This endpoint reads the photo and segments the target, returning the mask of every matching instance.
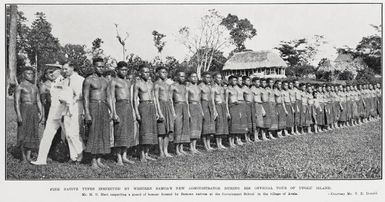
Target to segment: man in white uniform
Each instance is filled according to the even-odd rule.
[[[84,146],[79,134],[79,123],[83,112],[82,95],[82,86],[84,78],[80,76],[75,72],[73,70],[73,66],[69,63],[65,63],[62,68],[62,75],[65,77],[60,77],[52,84],[51,91],[51,105],[47,120],[45,129],[40,143],[38,156],[37,160],[31,163],[35,165],[46,165],[47,156],[55,134],[58,128],[61,126],[68,142],[70,153],[70,157],[72,161],[82,161],[82,154]]]
[[[51,104],[46,123],[45,129],[43,133],[42,138],[40,141],[39,150],[38,156],[36,161],[30,162],[35,165],[45,165],[47,162],[47,156],[52,143],[52,141],[59,127],[63,127],[62,116],[66,109],[66,106],[59,101],[59,97],[63,90],[63,85],[62,83],[63,77],[59,76],[52,82],[50,91],[51,95]]]
[[[74,71],[74,67],[71,63],[67,63],[63,65],[62,74],[65,79],[63,80],[64,88],[63,98],[58,98],[67,106],[67,110],[64,116],[64,129],[68,143],[70,153],[70,157],[72,161],[76,162],[76,161],[80,162],[82,159],[82,153],[84,149],[84,145],[79,132],[80,132],[79,127],[81,123],[84,110],[83,106],[82,87],[84,78]]]

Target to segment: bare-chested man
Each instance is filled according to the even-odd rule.
[[[230,137],[229,136],[230,147],[235,147],[234,141],[235,137],[237,140],[237,144],[240,145],[244,145],[241,141],[240,136],[246,134],[247,132],[247,117],[245,113],[244,106],[244,105],[240,104],[240,102],[244,102],[243,92],[242,94],[238,85],[238,78],[235,76],[231,76],[228,78],[230,86],[226,89],[225,95],[227,107],[229,114],[227,115],[230,119],[229,125],[229,129]]]
[[[269,111],[268,109],[268,113],[267,113],[270,118],[270,127],[268,128],[270,139],[275,139],[274,135],[278,129],[278,116],[277,112],[276,95],[279,94],[275,91],[274,86],[274,80],[273,80],[270,78],[269,78],[265,81],[267,81],[267,85],[266,88],[265,88],[268,94],[267,95],[268,100],[267,100]]]
[[[200,153],[196,148],[196,144],[197,140],[201,138],[203,116],[204,116],[201,105],[201,90],[199,86],[197,85],[198,79],[197,74],[194,72],[189,74],[189,85],[187,85],[187,99],[189,108],[190,120],[189,124],[190,128],[190,152],[194,154],[195,153]]]
[[[84,106],[85,112],[85,121],[89,128],[88,140],[85,152],[91,153],[92,157],[92,168],[97,169],[103,168],[108,167],[102,163],[101,160],[102,155],[109,154],[111,150],[110,145],[110,117],[109,110],[111,107],[108,103],[108,96],[107,91],[108,85],[108,81],[102,76],[104,68],[104,60],[101,58],[93,58],[94,73],[85,79],[83,85]]]
[[[187,92],[185,82],[185,73],[182,71],[178,71],[176,74],[176,82],[171,87],[171,94],[173,99],[176,116],[175,122],[174,133],[174,142],[176,145],[176,154],[179,156],[184,155],[188,154],[184,151],[183,144],[190,143],[190,137],[189,118],[190,116],[189,111],[189,107],[187,101]]]
[[[217,116],[217,113],[214,102],[214,95],[212,91],[211,85],[212,77],[210,73],[208,72],[203,72],[202,75],[202,81],[204,81],[199,84],[199,86],[201,90],[201,104],[204,116],[203,118],[202,135],[202,139],[206,151],[210,151],[215,150],[211,147],[210,140],[211,136],[215,134],[215,120]]]
[[[245,140],[247,143],[251,143],[252,142],[250,138],[250,136],[254,134],[256,126],[255,121],[255,117],[254,110],[255,112],[254,100],[253,102],[254,98],[253,93],[250,88],[251,82],[250,78],[247,76],[243,76],[242,79],[242,88],[241,88],[244,94],[244,98],[246,103],[245,107],[245,111],[247,115],[248,127],[248,132],[249,133],[245,134]]]
[[[149,150],[151,146],[157,144],[157,120],[159,119],[159,115],[156,109],[156,102],[154,90],[154,85],[150,78],[150,71],[148,67],[144,65],[139,66],[140,75],[140,79],[137,80],[134,89],[134,99],[139,98],[139,103],[135,102],[135,111],[137,120],[140,124],[139,131],[139,143],[141,147],[140,156],[140,160],[145,163],[148,160],[156,160],[149,156]]]
[[[286,129],[286,117],[288,114],[285,103],[285,95],[283,92],[282,87],[282,83],[280,80],[276,80],[275,83],[274,89],[275,97],[276,108],[278,120],[277,135],[280,139],[281,138],[283,137],[282,132],[283,131]]]
[[[292,99],[295,100],[295,95],[290,95],[291,90],[289,88],[289,83],[291,83],[287,81],[283,81],[282,84],[282,91],[281,91],[283,98],[284,104],[286,108],[287,112],[286,121],[286,126],[284,130],[284,134],[288,136],[293,135],[294,117],[294,109]],[[290,134],[289,132],[290,130]]]
[[[114,123],[114,143],[115,151],[117,155],[117,165],[123,166],[125,162],[131,164],[135,163],[127,158],[127,149],[135,145],[134,132],[135,116],[133,108],[133,86],[130,80],[127,79],[128,67],[127,63],[123,61],[118,62],[116,69],[117,73],[117,78],[112,78],[109,84],[109,88],[108,93],[110,93],[110,97],[109,101],[112,108],[112,116]]]
[[[167,69],[163,66],[156,69],[156,71],[158,76],[158,80],[154,83],[155,87],[155,98],[157,101],[157,106],[159,118],[157,125],[158,135],[158,140],[160,155],[160,157],[173,157],[168,153],[168,149],[169,141],[173,141],[174,121],[176,116],[172,101],[170,90],[170,85],[166,82],[168,74]]]
[[[214,84],[212,88],[212,91],[214,95],[215,107],[218,115],[216,118],[215,123],[215,127],[216,131],[215,132],[217,148],[220,149],[226,149],[226,148],[222,143],[222,139],[229,135],[228,126],[228,121],[227,114],[229,113],[227,110],[225,102],[225,87],[224,89],[223,84],[222,75],[219,73],[215,73],[214,76]]]
[[[294,80],[295,103],[295,111],[294,118],[295,118],[294,122],[295,126],[294,127],[297,135],[301,135],[302,133],[302,125],[301,123],[303,111],[302,96],[303,94],[301,90],[300,89],[300,83],[297,79],[295,82]]]
[[[31,150],[39,148],[39,136],[38,132],[39,126],[39,122],[44,121],[43,109],[41,104],[39,92],[37,87],[34,83],[35,73],[33,67],[25,67],[23,70],[23,81],[16,87],[14,104],[17,117],[18,128],[17,129],[17,146],[20,147],[22,155],[22,162],[31,162]]]
[[[255,116],[255,123],[256,125],[254,135],[254,142],[256,142],[260,141],[259,137],[259,133],[261,133],[263,128],[263,118],[266,114],[262,104],[262,89],[260,86],[260,78],[256,77],[255,76],[252,80],[252,85],[250,89],[252,91],[254,99],[253,99],[255,107],[255,111],[253,112]]]
[[[299,109],[297,105],[296,92],[297,92],[295,87],[294,86],[294,82],[296,81],[292,81],[288,82],[288,93],[289,99],[291,103],[292,109],[292,113],[290,116],[290,112],[287,118],[288,125],[290,130],[290,134],[293,135],[298,135],[297,130],[295,119],[296,119],[296,114]]]
[[[270,91],[268,87],[267,88],[267,83],[266,79],[261,79],[261,96],[262,106],[265,112],[265,114],[263,117],[263,121],[262,140],[266,141],[271,140],[267,137],[272,137],[271,133],[270,133],[269,129],[271,125],[271,115],[270,110],[271,112],[271,107],[269,101],[269,97]]]

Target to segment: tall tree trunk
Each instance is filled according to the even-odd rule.
[[[17,54],[16,50],[17,36],[17,6],[15,5],[10,5],[11,10],[10,23],[10,33],[8,51],[9,55],[8,56],[8,66],[9,70],[8,87],[8,92],[9,94],[13,94],[14,87],[18,84],[17,79]]]
[[[200,63],[197,68],[197,74],[199,81],[201,79],[202,67],[202,66]]]
[[[211,65],[213,59],[214,51],[215,51],[214,48],[211,52],[209,60],[208,61],[207,70],[208,72]]]
[[[123,60],[124,62],[126,59],[126,57],[125,54],[126,56],[125,52],[125,48],[126,47],[122,46]]]

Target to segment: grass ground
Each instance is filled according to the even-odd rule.
[[[51,162],[46,166],[33,166],[29,164],[21,164],[18,158],[17,150],[14,146],[16,142],[16,130],[15,115],[12,102],[7,101],[6,130],[7,151],[6,156],[6,178],[10,180],[68,179],[180,179],[381,179],[381,160],[382,144],[381,125],[380,121],[371,122],[359,126],[316,134],[291,137],[253,144],[223,151],[204,152],[200,155],[189,156],[160,159],[154,162],[142,163],[135,159],[135,165],[128,165],[121,167],[115,165],[112,157],[107,158],[107,163],[110,168],[101,170],[92,170],[87,163],[77,165],[68,163]]]

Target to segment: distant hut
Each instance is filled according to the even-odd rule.
[[[334,81],[338,79],[339,75],[345,71],[352,72],[353,76],[354,79],[357,75],[357,71],[363,70],[364,69],[368,67],[361,57],[358,57],[354,58],[352,54],[341,53],[333,60],[335,61],[329,61],[331,60],[327,59],[320,64],[317,70],[321,70],[327,72],[331,72],[331,79]]]
[[[225,64],[223,68],[223,72],[225,76],[233,75],[234,74],[238,74],[245,75],[253,77],[270,78],[285,78],[285,70],[287,67],[287,65],[283,59],[277,54],[273,52],[269,51],[249,51],[247,52],[243,52],[235,53]]]

